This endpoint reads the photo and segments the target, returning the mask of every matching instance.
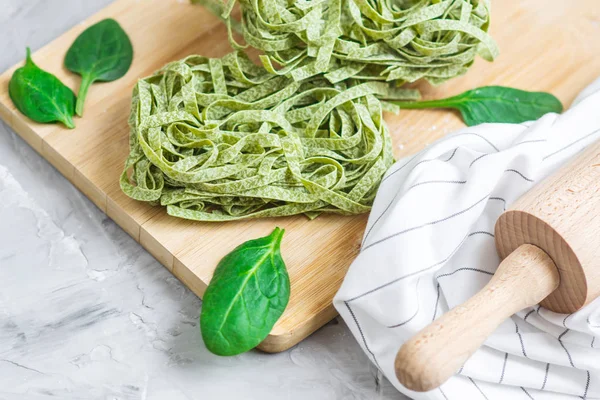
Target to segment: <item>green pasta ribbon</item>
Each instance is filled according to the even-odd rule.
[[[139,81],[134,90],[130,118],[130,154],[120,181],[122,190],[133,199],[165,205],[170,215],[198,221],[219,221],[304,214],[312,219],[322,212],[345,214],[365,213],[369,210],[382,177],[393,161],[390,139],[381,111],[389,105],[375,98],[415,100],[420,96],[417,91],[390,87],[386,82],[365,82],[350,80],[334,83],[320,76],[300,81],[291,77],[273,74],[254,64],[241,52],[233,52],[220,59],[192,56],[169,64],[152,76]]]
[[[261,58],[263,64],[271,73],[290,76],[298,81],[323,73],[330,82],[335,83],[351,78],[369,81],[395,81],[398,85],[423,79],[435,85],[465,73],[472,64],[476,54],[491,62],[498,54],[498,47],[487,33],[490,20],[490,0],[253,0],[231,0],[224,6],[217,0],[193,0],[219,12],[228,23],[230,41],[234,48],[241,49],[250,46],[264,52]],[[231,12],[237,2],[241,7],[241,22],[231,18]],[[241,32],[246,44],[242,46],[234,40],[232,33],[233,28]]]

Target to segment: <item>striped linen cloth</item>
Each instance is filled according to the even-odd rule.
[[[401,344],[445,312],[468,299],[487,283],[499,264],[494,242],[494,224],[502,212],[534,185],[600,137],[600,78],[579,95],[573,106],[561,115],[549,114],[534,122],[523,124],[487,124],[463,129],[436,142],[415,155],[398,161],[388,172],[381,185],[364,235],[361,252],[352,265],[334,301],[335,306],[370,359],[401,392],[415,399],[490,399],[543,399],[600,398],[600,300],[596,300],[578,312],[570,315],[553,313],[538,306],[523,310],[502,324],[456,375],[438,389],[425,393],[410,392],[396,380],[393,366],[395,356]]]

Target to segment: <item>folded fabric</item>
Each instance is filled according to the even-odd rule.
[[[398,348],[408,339],[445,312],[467,300],[484,286],[494,273],[500,261],[494,245],[494,225],[499,215],[524,193],[600,137],[600,78],[582,92],[571,108],[561,115],[549,114],[537,121],[524,124],[487,124],[463,129],[436,142],[415,155],[398,161],[387,173],[379,189],[364,236],[360,254],[352,265],[334,301],[335,306],[370,359],[400,391],[415,399],[525,399],[543,399],[600,398],[600,299],[573,314],[556,314],[538,306],[523,310],[504,322],[452,378],[438,389],[425,393],[410,392],[396,380],[393,365]]]

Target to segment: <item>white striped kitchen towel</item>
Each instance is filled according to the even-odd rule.
[[[549,114],[537,121],[524,124],[487,124],[463,129],[432,144],[416,155],[398,161],[388,172],[381,185],[364,235],[361,252],[352,265],[333,303],[370,359],[400,391],[415,399],[457,400],[474,399],[543,399],[600,398],[600,299],[572,315],[556,314],[538,306],[523,310],[501,325],[455,376],[439,389],[425,393],[413,393],[400,385],[393,370],[394,358],[401,344],[446,311],[465,301],[485,285],[499,264],[493,234],[495,220],[516,199],[591,143],[600,139],[600,78],[584,91],[569,110],[560,115]]]

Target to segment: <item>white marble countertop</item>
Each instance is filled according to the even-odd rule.
[[[211,355],[203,345],[198,324],[201,301],[5,125],[0,122],[0,400],[74,399],[79,400],[290,399],[328,400],[333,399],[403,399],[386,381],[377,386],[374,370],[343,322],[335,320],[289,351],[273,355],[253,351],[236,357],[224,358]],[[111,0],[0,0],[0,72],[24,59],[26,45],[36,50],[107,4]]]

